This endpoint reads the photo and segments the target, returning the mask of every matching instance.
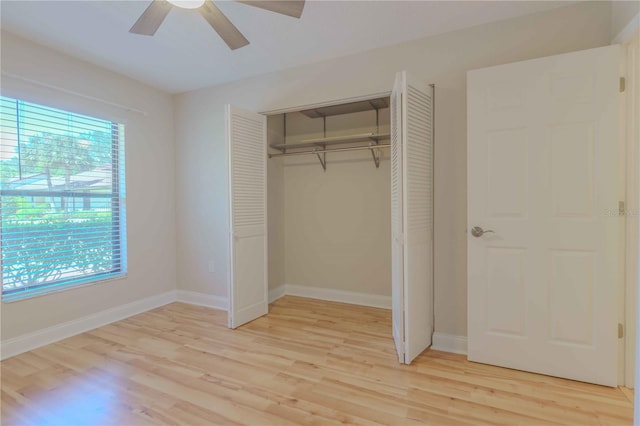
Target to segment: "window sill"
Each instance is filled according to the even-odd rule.
[[[72,284],[59,288],[43,290],[39,292],[37,290],[29,291],[25,291],[25,295],[13,296],[8,300],[6,300],[6,296],[2,295],[2,303],[13,303],[35,298],[82,288],[114,281],[119,281],[127,278],[129,273],[125,272],[114,276],[83,282],[76,284]]]

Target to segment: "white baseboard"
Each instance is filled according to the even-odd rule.
[[[169,291],[164,293],[146,298],[117,307],[109,309],[77,319],[13,338],[5,340],[0,343],[0,359],[5,359],[72,336],[148,311],[175,301],[176,297],[176,291]]]
[[[352,292],[332,289],[286,284],[268,290],[268,303],[270,304],[284,296],[288,295],[360,305],[390,309],[391,307],[391,298],[387,296],[373,295],[364,293]],[[226,297],[212,295],[190,291],[178,290],[177,293],[176,301],[209,307],[222,310],[228,310],[228,301]]]
[[[219,296],[196,292],[183,290],[176,290],[176,297],[175,301],[196,305],[203,306],[220,310],[228,310],[228,297]]]
[[[434,332],[433,336],[431,349],[441,351],[467,355],[467,337],[438,332]]]
[[[72,336],[133,316],[176,301],[196,305],[223,310],[228,310],[228,299],[225,297],[183,290],[174,290],[90,315],[0,342],[0,359],[5,359]],[[360,305],[391,309],[391,297],[331,289],[286,284],[269,290],[269,304],[285,295],[290,295]],[[463,349],[466,354],[466,339],[462,338],[464,342]],[[434,347],[436,340],[436,332],[434,338]]]
[[[346,303],[380,308],[391,309],[391,296],[374,295],[365,293],[354,292],[332,289],[285,284],[285,294],[288,295],[312,298],[316,299]]]
[[[282,297],[286,295],[286,285],[281,285],[277,287],[269,290],[268,295],[268,303],[270,304]]]

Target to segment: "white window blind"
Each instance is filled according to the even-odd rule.
[[[2,288],[2,299],[8,301],[126,274],[126,237],[124,147],[124,125],[15,99],[0,96],[0,213]]]

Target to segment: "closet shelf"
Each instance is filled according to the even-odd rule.
[[[325,147],[330,145],[334,145],[354,143],[365,141],[373,141],[377,144],[381,140],[390,138],[390,133],[372,133],[356,134],[323,138],[317,138],[304,140],[296,143],[282,144],[270,144],[271,148],[276,149],[282,152],[287,152],[285,151],[298,148],[321,147]]]
[[[385,97],[381,98],[362,101],[353,102],[345,104],[334,105],[309,109],[300,111],[303,114],[310,118],[318,118],[366,111],[383,109],[389,107],[389,97]]]

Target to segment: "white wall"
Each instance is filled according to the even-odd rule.
[[[390,173],[389,150],[384,148],[379,169],[375,166],[369,151],[326,153],[327,171],[323,170],[316,156],[295,156],[268,160],[272,162],[283,162],[284,203],[285,277],[284,283],[299,286],[339,290],[372,295],[391,296]],[[356,113],[326,117],[327,137],[376,132],[376,111],[365,111]],[[289,113],[287,117],[287,144],[323,136],[323,120],[309,118],[300,113]],[[390,111],[386,108],[379,111],[380,133],[389,132]],[[389,144],[388,138],[379,143]]]
[[[636,29],[640,26],[640,1],[636,0],[615,0],[611,2],[611,28],[610,37],[612,42],[619,43],[625,42],[627,37],[631,36]]]
[[[283,162],[274,158],[272,161],[267,161],[267,169],[268,195],[267,199],[268,235],[268,279],[269,289],[274,289],[286,283],[285,276],[285,231],[284,190],[284,173]],[[267,118],[267,144],[277,144],[282,143],[284,136],[284,115],[272,115]],[[269,149],[270,152],[276,153],[279,151]]]
[[[1,324],[2,341],[20,336],[176,289],[175,187],[173,108],[171,96],[135,81],[87,63],[56,52],[3,31],[1,41],[1,55],[3,76],[0,88],[3,94],[101,117],[125,119],[128,246],[128,276],[125,278],[10,303],[2,303]],[[147,112],[146,116],[112,107],[100,102],[31,84],[15,78],[7,77],[7,73],[79,93],[136,108]]]
[[[436,84],[435,115],[435,330],[444,333],[466,336],[466,70],[606,45],[610,39],[610,4],[603,2],[584,2],[548,12],[485,25],[266,75],[175,96],[177,189],[178,217],[178,287],[183,289],[225,296],[227,275],[226,173],[224,147],[224,104],[229,103],[254,111],[265,111],[390,91],[395,71],[405,69],[422,80]],[[213,260],[215,272],[207,273],[207,260]]]

